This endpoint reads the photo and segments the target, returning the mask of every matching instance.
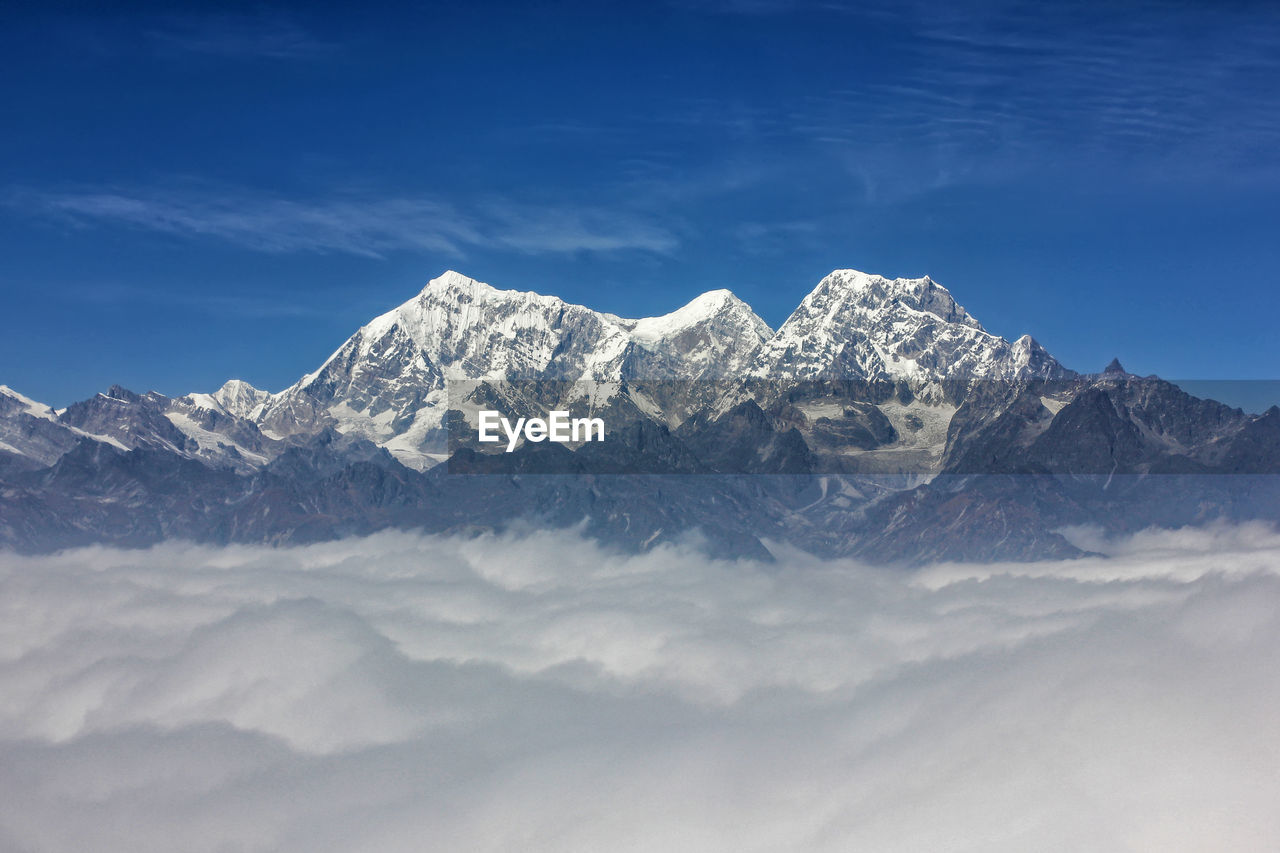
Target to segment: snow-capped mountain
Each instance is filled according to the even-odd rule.
[[[572,382],[615,383],[630,378],[699,381],[737,374],[772,331],[749,307],[726,289],[706,293],[676,311],[660,317],[630,320],[532,292],[499,290],[450,270],[432,281],[416,297],[363,326],[318,369],[288,389],[267,399],[253,417],[271,437],[316,431],[318,425],[331,424],[342,432],[359,434],[384,447],[410,467],[424,468],[441,459],[445,449],[441,423],[448,406],[448,381],[558,380]]]
[[[779,385],[808,378],[906,380],[928,400],[927,385],[945,380],[1003,381],[1061,377],[1070,374],[1028,335],[1012,343],[988,332],[931,278],[891,280],[853,270],[838,270],[824,278],[776,333],[728,289],[705,292],[680,309],[657,318],[627,319],[532,292],[500,290],[450,270],[432,281],[416,297],[362,327],[319,368],[282,393],[268,395],[242,384],[220,390],[214,400],[225,412],[254,420],[271,439],[311,433],[325,425],[376,442],[408,466],[423,469],[443,459],[447,451],[441,423],[449,406],[449,381],[514,381],[526,379],[613,383],[629,380],[650,385],[627,392],[637,407],[673,428],[702,410],[726,411],[747,392],[730,392],[726,381],[750,377]],[[926,440],[936,459],[947,412],[924,411],[923,420],[940,422],[941,429],[907,437],[912,447]],[[776,396],[758,387],[747,396]]]
[[[268,392],[255,388],[244,380],[232,379],[212,394],[191,394],[181,398],[190,405],[238,418],[254,420],[260,417],[262,408],[270,399],[272,395]]]
[[[971,380],[1012,381],[1028,378],[1060,378],[1068,372],[1027,334],[1012,343],[985,330],[944,288],[929,278],[891,280],[851,269],[833,271],[821,281],[762,348],[753,361],[750,375],[771,380],[804,379],[893,379],[919,385],[946,380]]]
[[[116,387],[58,412],[0,385],[0,546],[42,550],[92,542],[147,544],[172,536],[213,541],[307,541],[398,526],[467,531],[497,527],[517,518],[555,525],[584,523],[594,535],[629,548],[648,548],[697,528],[725,556],[767,555],[766,539],[885,560],[1020,558],[1078,553],[1057,531],[1064,526],[1102,522],[1110,529],[1182,524],[1213,517],[1274,518],[1280,508],[1280,407],[1258,415],[1192,397],[1166,381],[1129,375],[1116,363],[1100,374],[1076,375],[1026,335],[1012,342],[989,333],[931,278],[895,280],[841,269],[824,278],[776,333],[728,290],[714,290],[659,318],[627,319],[530,292],[500,290],[451,271],[430,282],[416,297],[364,325],[315,371],[275,394],[233,379],[215,392],[171,397]],[[487,455],[476,445],[447,443],[443,424],[467,419],[477,404],[526,415],[567,406],[606,415],[611,441],[570,447],[545,443]],[[455,471],[502,473],[501,477],[451,477],[439,462],[448,451]],[[626,473],[675,473],[675,477],[613,478]]]
[[[9,454],[13,464],[28,467],[51,465],[77,443],[80,437],[73,429],[59,423],[56,413],[48,406],[33,400],[4,385],[0,385],[0,454]]]
[[[217,395],[187,395],[171,398],[154,391],[138,394],[119,386],[112,386],[108,391],[70,406],[56,415],[58,423],[74,430],[80,435],[106,442],[119,449],[130,450],[142,448],[167,452],[215,466],[246,472],[259,469],[285,448],[282,443],[263,434],[253,421],[230,411],[217,400]]]
[[[891,280],[853,270],[837,270],[824,278],[776,333],[730,290],[712,290],[667,315],[631,320],[533,292],[498,289],[451,270],[430,281],[416,297],[365,324],[316,369],[282,392],[270,393],[234,379],[215,392],[169,398],[154,392],[139,395],[117,387],[46,419],[124,449],[151,447],[242,470],[260,467],[285,450],[329,429],[374,442],[410,468],[425,469],[445,458],[448,448],[442,422],[450,407],[449,382],[557,381],[600,384],[598,406],[621,394],[621,402],[674,429],[693,415],[719,416],[749,396],[766,405],[786,392],[787,382],[815,379],[891,379],[909,382],[932,408],[906,414],[892,406],[854,416],[869,423],[832,423],[826,404],[795,408],[796,425],[808,438],[840,448],[846,432],[876,434],[896,448],[940,458],[952,401],[929,400],[928,384],[950,379],[1011,381],[1069,374],[1027,335],[1011,343],[984,330],[943,288],[928,278]],[[64,437],[36,455],[41,463],[72,440]],[[917,421],[931,425],[926,431],[884,428]],[[746,377],[756,381],[749,391],[733,383]],[[871,449],[864,441],[846,449]]]

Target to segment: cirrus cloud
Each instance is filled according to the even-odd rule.
[[[335,252],[378,258],[394,252],[436,252],[460,257],[473,247],[529,255],[640,251],[667,255],[680,245],[676,233],[641,214],[579,206],[572,207],[536,206],[497,198],[466,208],[433,198],[338,194],[323,199],[298,200],[250,190],[220,188],[144,189],[102,187],[68,191],[17,190],[6,198],[9,207],[83,227],[116,225],[185,238],[213,239],[249,250],[268,253]]]

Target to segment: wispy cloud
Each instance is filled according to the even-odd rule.
[[[858,0],[669,0],[670,5],[696,12],[724,15],[757,16],[776,16],[800,12],[822,11],[847,13],[862,10]]]
[[[326,58],[334,54],[338,48],[336,44],[321,39],[291,20],[268,15],[248,16],[191,16],[167,18],[164,23],[148,31],[147,35],[160,52],[193,54],[227,58],[244,59],[248,58],[286,60],[300,60]]]
[[[636,249],[662,254],[670,253],[678,247],[678,240],[672,231],[644,218],[611,210],[571,208],[540,209],[503,203],[488,206],[486,213],[491,223],[492,239],[498,246],[529,254],[592,252],[610,252]]]
[[[263,296],[260,291],[253,294],[238,294],[207,291],[191,292],[173,288],[150,288],[112,283],[72,283],[63,287],[58,295],[67,302],[102,306],[113,309],[145,303],[149,306],[161,305],[195,309],[201,314],[256,320],[302,317],[330,317],[333,311],[317,303],[314,292],[305,301],[296,298]]]
[[[785,17],[784,26],[806,26],[821,12],[836,13],[851,37],[848,58],[826,58],[834,85],[783,104],[756,105],[755,135],[806,141],[833,153],[876,199],[915,194],[964,181],[1018,178],[1029,171],[1058,174],[1095,169],[1160,181],[1255,179],[1280,173],[1280,10],[1268,4],[1182,3],[1146,0],[1116,4],[1051,2],[1030,5],[990,0],[955,5],[932,0],[848,3],[794,0],[693,0],[679,5],[697,13]],[[724,106],[698,109],[705,121],[729,119]]]
[[[1122,4],[1038,4],[1032,7],[990,2],[960,8],[932,2],[904,3],[898,23],[913,34],[898,73],[849,87],[824,109],[809,112],[828,117],[818,125],[859,135],[875,126],[895,145],[914,145],[933,152],[941,170],[1047,168],[1081,164],[1091,168],[1117,167],[1151,176],[1184,178],[1208,172],[1218,178],[1273,166],[1280,139],[1280,56],[1274,49],[1280,37],[1280,12],[1253,4],[1233,10],[1210,4],[1172,4],[1152,1]]]
[[[182,237],[214,239],[255,251],[274,253],[337,252],[377,258],[398,251],[442,253],[462,257],[471,247],[533,255],[635,251],[669,253],[679,246],[678,237],[667,227],[640,214],[589,207],[543,207],[493,198],[466,208],[436,199],[417,197],[385,197],[341,195],[317,200],[295,200],[246,190],[219,188],[160,190],[96,189],[59,192],[23,190],[9,194],[8,205],[82,226],[119,225]]]

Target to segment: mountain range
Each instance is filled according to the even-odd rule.
[[[172,537],[214,542],[298,542],[404,526],[439,531],[483,531],[515,524],[576,525],[618,547],[638,550],[692,536],[721,556],[767,556],[780,544],[889,562],[1065,556],[1081,552],[1069,532],[1082,524],[1117,531],[1228,518],[1276,518],[1280,503],[1280,408],[1256,415],[1193,396],[1156,377],[1134,377],[1114,362],[1099,374],[1080,374],[1062,365],[1029,335],[1011,342],[988,332],[939,283],[838,270],[823,278],[776,331],[728,290],[710,291],[665,316],[631,320],[532,292],[497,289],[450,270],[432,281],[415,297],[361,327],[314,371],[274,394],[233,379],[214,392],[171,397],[116,387],[57,411],[0,385],[0,545],[30,552],[101,542],[141,546]],[[482,408],[531,417],[559,408],[603,417],[609,434],[600,445],[524,444],[508,455],[475,441],[476,416]]]

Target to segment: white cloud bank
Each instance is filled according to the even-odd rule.
[[[788,553],[777,566],[711,561],[692,549],[668,548],[636,558],[613,555],[570,533],[532,533],[467,540],[396,534],[297,548],[161,546],[147,551],[88,549],[33,559],[0,554],[0,849],[7,851],[780,851],[1263,851],[1280,844],[1280,535],[1249,526],[1092,541],[1111,558],[1031,565],[941,566],[904,574]]]

